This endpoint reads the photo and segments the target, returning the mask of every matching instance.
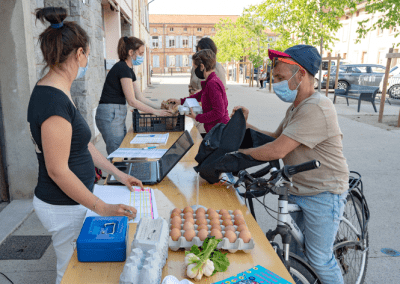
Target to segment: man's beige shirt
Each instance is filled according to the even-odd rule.
[[[282,134],[302,144],[287,155],[283,160],[285,165],[294,165],[306,162],[314,159],[321,162],[321,168],[296,174],[292,177],[293,185],[289,193],[296,195],[315,195],[319,193],[328,191],[336,194],[340,194],[348,190],[348,183],[349,175],[348,166],[343,154],[343,148],[342,141],[343,135],[339,127],[336,111],[333,104],[330,99],[317,92],[303,101],[296,107],[292,104],[287,111],[286,115],[278,128],[277,133],[279,137]]]
[[[191,75],[189,87],[189,93],[191,89],[192,90],[200,90],[202,89],[201,85],[201,81],[205,81],[200,79],[195,75],[194,68],[192,68],[191,73]],[[217,76],[222,82],[226,90],[226,75],[224,67],[219,63],[217,61],[216,65],[215,72]]]

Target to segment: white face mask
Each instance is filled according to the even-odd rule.
[[[83,52],[85,56],[86,58],[87,56],[87,63],[85,67],[81,67],[78,62],[79,67],[77,75],[75,79],[76,80],[81,78],[84,77],[85,74],[88,68],[89,62],[89,57]]]

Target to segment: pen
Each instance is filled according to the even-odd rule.
[[[138,137],[155,137],[155,135],[141,135]]]
[[[141,148],[144,150],[149,149],[153,149],[157,147],[155,146],[151,146],[149,147]]]

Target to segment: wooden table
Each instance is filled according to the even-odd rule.
[[[287,270],[269,243],[261,229],[250,213],[244,203],[233,188],[215,184],[211,185],[204,180],[200,178],[200,189],[199,204],[209,208],[234,210],[238,209],[242,210],[245,219],[255,241],[255,247],[249,254],[239,251],[233,254],[227,253],[230,265],[225,273],[217,273],[212,277],[203,277],[199,283],[210,283],[223,280],[244,271],[257,265],[261,265],[289,281],[293,281]],[[190,132],[195,144],[179,163],[175,166],[164,180],[160,183],[150,187],[155,190],[156,200],[160,216],[169,219],[169,211],[175,207],[180,208],[196,205],[197,199],[196,188],[197,174],[192,168],[198,164],[194,160],[202,139],[191,119],[187,118],[186,129]],[[119,283],[119,278],[124,266],[124,262],[86,263],[78,262],[76,249],[61,282],[65,284],[90,283]],[[186,275],[184,264],[184,251],[182,249],[176,252],[169,250],[167,262],[163,269],[163,278],[168,275],[173,275],[180,280],[184,279]],[[183,132],[171,132],[167,145],[160,146],[159,148],[169,148]],[[124,148],[132,147],[130,142],[135,135],[131,129],[120,146]],[[129,243],[132,242],[137,224],[129,224]],[[145,147],[145,145],[135,145],[135,147]]]

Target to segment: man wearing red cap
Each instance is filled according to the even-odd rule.
[[[289,201],[298,205],[302,208],[302,216],[293,216],[305,235],[306,258],[319,276],[322,283],[343,283],[342,275],[333,253],[333,245],[340,221],[342,217],[347,195],[349,174],[347,163],[342,150],[342,139],[343,135],[339,127],[336,111],[331,101],[326,97],[314,91],[314,77],[321,65],[321,57],[316,48],[308,45],[296,45],[283,52],[269,50],[269,58],[275,62],[273,73],[274,81],[273,88],[277,96],[285,102],[291,103],[283,120],[275,132],[262,131],[247,123],[247,127],[264,133],[277,139],[272,142],[259,147],[240,151],[258,160],[267,161],[282,159],[286,165],[293,165],[303,163],[314,159],[321,161],[321,167],[315,170],[300,173],[293,176],[293,186],[290,190]],[[236,106],[233,111],[242,108],[247,121],[249,110],[241,106]],[[296,245],[291,245],[291,249],[297,250]],[[298,250],[294,252],[301,254]]]

